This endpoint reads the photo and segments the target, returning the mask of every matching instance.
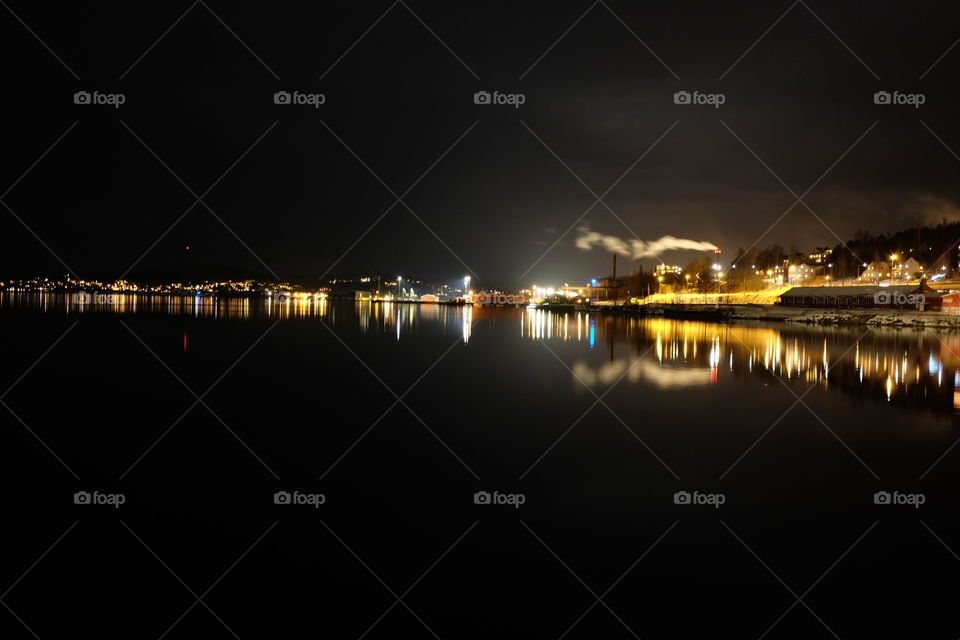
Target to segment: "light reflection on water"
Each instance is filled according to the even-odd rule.
[[[779,323],[726,324],[657,318],[636,318],[578,313],[563,316],[539,310],[527,310],[520,333],[527,339],[581,343],[589,351],[598,342],[610,351],[607,362],[597,363],[595,358],[577,358],[571,367],[575,375],[589,385],[609,386],[622,377],[625,381],[645,383],[662,390],[697,387],[754,376],[778,376],[783,380],[870,396],[892,403],[960,412],[960,332],[911,329],[873,329]]]
[[[265,297],[225,297],[206,295],[190,295],[134,294],[112,293],[93,296],[90,302],[78,302],[77,295],[65,293],[0,292],[0,309],[31,309],[47,313],[63,313],[80,316],[101,313],[160,313],[212,319],[246,319],[250,318],[299,319],[318,317],[335,326],[356,323],[362,333],[392,333],[398,341],[404,335],[416,333],[421,324],[425,326],[440,324],[448,326],[458,322],[464,343],[469,343],[473,325],[472,307],[431,304],[419,304],[388,302],[330,300],[324,297],[289,298],[279,302]]]
[[[566,356],[574,375],[585,384],[605,388],[619,380],[665,390],[688,389],[759,376],[777,376],[785,380],[870,397],[880,401],[960,412],[960,332],[906,329],[875,329],[828,327],[779,323],[722,324],[696,321],[554,312],[530,309],[490,309],[446,305],[333,301],[318,297],[275,302],[265,298],[112,294],[106,304],[77,304],[70,294],[29,294],[0,292],[0,309],[25,309],[78,316],[101,313],[161,313],[212,319],[243,319],[247,318],[306,319],[319,317],[334,327],[354,327],[362,334],[389,335],[400,341],[440,328],[457,330],[466,345],[472,346],[474,324],[488,320],[519,328],[519,340],[567,343],[578,355]],[[483,337],[505,342],[518,340],[511,331]]]

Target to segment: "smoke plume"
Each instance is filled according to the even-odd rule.
[[[635,259],[650,257],[655,257],[664,252],[674,250],[712,251],[719,247],[709,242],[678,238],[668,235],[652,241],[646,242],[636,239],[625,240],[615,236],[606,235],[592,231],[586,227],[581,227],[575,243],[576,247],[582,250],[589,250],[595,247],[602,247],[609,252],[629,256]]]

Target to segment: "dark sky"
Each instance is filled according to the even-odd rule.
[[[960,151],[957,80],[960,46],[935,63],[960,37],[960,9],[947,3],[859,2],[758,3],[628,2],[588,3],[423,3],[357,2],[246,4],[210,0],[204,3],[76,3],[62,6],[16,1],[0,12],[5,72],[2,180],[3,201],[78,275],[185,264],[224,264],[286,276],[376,271],[452,280],[472,271],[476,282],[507,287],[536,282],[578,282],[609,271],[609,254],[575,248],[576,229],[558,239],[624,171],[648,152],[608,195],[579,224],[601,233],[649,241],[668,235],[716,243],[727,253],[753,245],[796,199],[817,181],[811,192],[799,204],[760,241],[804,248],[850,238],[859,226],[878,232],[957,216],[959,161],[936,139]],[[65,269],[6,209],[0,209],[3,275]],[[524,105],[475,105],[472,94],[479,90],[524,94]],[[278,90],[325,94],[323,106],[273,104]],[[724,94],[723,106],[673,104],[678,90]],[[923,106],[873,104],[878,90],[924,94]],[[74,91],[124,94],[123,106],[73,104]],[[684,264],[697,254],[671,251],[664,259]],[[214,188],[175,225],[176,220],[216,181]],[[416,182],[403,201],[377,220]],[[30,168],[76,122],[67,135]]]

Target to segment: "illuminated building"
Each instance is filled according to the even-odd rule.
[[[861,274],[859,280],[867,282],[878,282],[890,279],[892,273],[890,267],[886,262],[880,261],[874,261],[869,264]]]

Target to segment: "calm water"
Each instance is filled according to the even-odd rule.
[[[123,520],[199,596],[275,522],[279,522],[203,600],[241,637],[287,636],[304,621],[333,636],[360,637],[412,585],[400,603],[375,625],[368,637],[424,636],[457,637],[632,637],[687,637],[705,630],[724,638],[777,637],[858,637],[894,633],[921,637],[958,632],[952,606],[960,562],[960,524],[955,515],[958,494],[960,333],[849,329],[758,323],[728,324],[428,305],[375,305],[306,300],[277,306],[261,301],[125,296],[108,305],[75,306],[61,296],[0,296],[4,395],[2,460],[16,541],[28,552],[3,561],[12,581],[77,519],[81,523],[5,598],[42,638],[57,636],[39,600],[56,603],[67,619],[107,602],[163,634],[195,599],[118,521]],[[225,631],[200,605],[167,636]],[[71,504],[75,490],[124,493],[120,509]],[[323,493],[323,506],[273,505],[275,491]],[[143,602],[128,585],[142,581],[169,586],[170,600]],[[473,504],[477,491],[522,494],[523,505]],[[922,506],[873,504],[877,491],[922,496]],[[106,595],[84,590],[86,571],[117,587]],[[722,505],[675,504],[675,493],[684,492],[723,501]]]

